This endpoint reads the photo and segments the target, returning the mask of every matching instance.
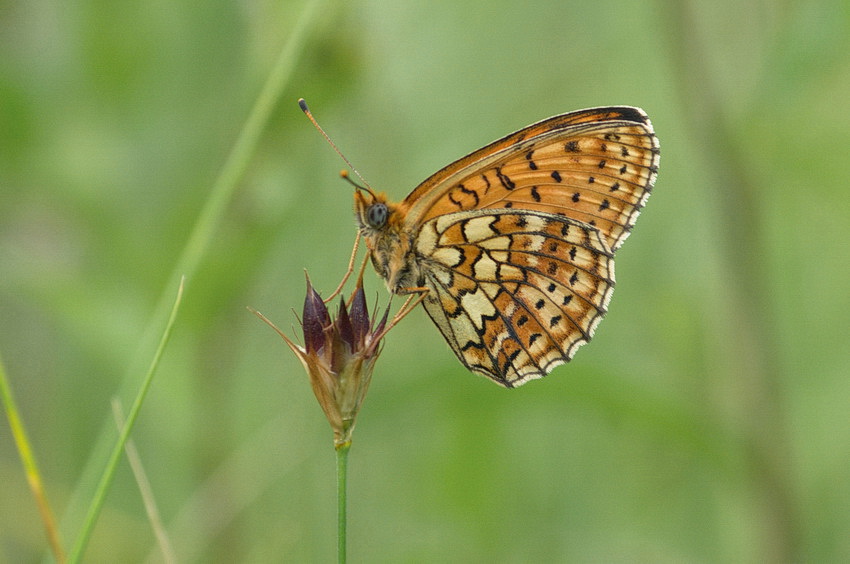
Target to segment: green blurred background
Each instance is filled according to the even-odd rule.
[[[617,262],[618,290],[592,344],[545,379],[509,392],[463,370],[423,312],[417,310],[389,335],[354,436],[349,469],[349,555],[355,562],[737,562],[850,560],[850,373],[846,346],[850,269],[847,217],[850,212],[850,8],[846,1],[592,2],[445,1],[424,3],[357,0],[324,3],[288,86],[187,290],[174,334],[133,435],[180,562],[332,561],[335,556],[335,475],[332,436],[299,364],[277,335],[245,310],[253,305],[289,331],[304,297],[303,268],[327,295],[344,270],[353,237],[350,188],[337,177],[343,164],[300,113],[295,100],[303,95],[335,141],[373,186],[399,200],[431,172],[491,140],[544,117],[588,106],[622,104],[642,106],[653,120],[663,151],[656,190]],[[148,329],[159,298],[175,294],[169,278],[203,204],[305,2],[110,2],[38,0],[0,3],[0,348],[68,546],[81,525],[73,495],[90,496],[94,476],[83,473],[103,428],[113,434],[109,399],[119,394],[127,407],[152,353]],[[135,482],[122,462],[87,554],[90,561],[161,561]],[[0,562],[38,561],[47,543],[6,423],[0,424]],[[371,272],[365,281],[370,296],[385,304],[387,292]]]

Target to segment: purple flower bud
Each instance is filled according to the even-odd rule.
[[[312,286],[308,277],[307,282],[307,294],[305,298],[302,320],[305,346],[307,353],[314,353],[322,349],[326,342],[325,335],[325,329],[330,326],[331,322],[329,313],[322,299]]]
[[[335,322],[335,327],[342,341],[348,345],[348,351],[349,353],[354,351],[356,347],[355,335],[351,320],[345,306],[344,300],[341,300],[339,312],[338,316]]]
[[[385,312],[380,322],[374,327],[373,332],[375,334],[382,334],[387,324],[389,315],[389,307]]]
[[[360,346],[364,344],[366,336],[370,333],[370,321],[364,292],[362,286],[358,285],[353,295],[350,308],[350,316],[353,329],[355,342]]]

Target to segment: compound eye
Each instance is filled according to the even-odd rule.
[[[388,209],[385,203],[377,203],[372,205],[368,208],[366,220],[370,227],[374,229],[380,229],[386,224],[388,216]]]

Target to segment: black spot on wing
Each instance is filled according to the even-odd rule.
[[[537,164],[533,161],[533,154],[534,150],[531,150],[526,153],[525,157],[528,162],[528,167],[529,165],[530,170],[537,170],[538,168]]]
[[[509,190],[513,190],[516,186],[514,182],[506,175],[502,173],[501,169],[500,167],[495,169],[496,174],[498,179],[505,189]]]
[[[472,197],[474,201],[473,207],[478,207],[479,203],[479,198],[478,194],[474,190],[470,190],[466,188],[463,184],[459,184],[458,188],[461,192],[468,195]]]

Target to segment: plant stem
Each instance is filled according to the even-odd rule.
[[[0,396],[9,422],[11,433],[17,447],[31,491],[37,503],[54,558],[57,562],[62,563],[66,561],[54,515],[50,507],[40,471],[37,465],[33,449],[22,420],[1,358],[0,359]]]
[[[338,560],[340,564],[346,563],[346,520],[347,522],[346,499],[347,461],[351,443],[347,441],[336,447],[337,459],[337,485],[338,507]]]
[[[728,104],[708,70],[708,51],[695,32],[700,26],[698,2],[670,2],[664,13],[670,19],[664,27],[671,40],[671,60],[687,101],[689,126],[713,175],[709,185],[719,190],[715,198],[724,220],[718,241],[726,262],[723,281],[733,317],[729,348],[737,364],[734,376],[746,375],[748,392],[736,394],[745,425],[736,430],[744,439],[751,488],[758,497],[763,539],[761,561],[780,562],[800,561],[804,552],[802,526],[804,519],[798,506],[796,486],[789,461],[795,456],[784,384],[787,370],[781,365],[782,353],[775,316],[765,238],[765,189],[751,164],[745,147],[737,138]]]
[[[180,283],[169,318],[164,329],[157,349],[133,403],[125,424],[120,431],[118,439],[114,445],[108,462],[104,469],[81,530],[77,537],[68,559],[71,564],[75,564],[81,560],[108,492],[125,446],[152,382],[155,373],[172,331],[182,298],[185,278]]]

